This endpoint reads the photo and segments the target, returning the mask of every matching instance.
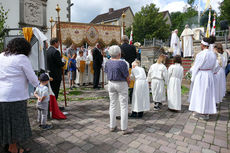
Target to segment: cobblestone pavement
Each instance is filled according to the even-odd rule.
[[[108,111],[109,105],[109,99],[104,99],[81,101],[69,102],[66,110],[69,114],[67,120],[54,120],[48,121],[55,127],[52,129],[47,131],[43,131],[38,128],[38,124],[35,122],[36,114],[35,104],[29,104],[28,109],[32,128],[33,136],[25,145],[32,149],[31,153],[105,153],[123,153],[121,152],[134,153],[142,152],[151,153],[153,152],[158,153],[162,152],[173,153],[181,153],[185,152],[194,153],[212,153],[217,152],[226,153],[230,153],[230,125],[229,120],[230,114],[229,110],[230,104],[230,96],[227,96],[224,101],[218,108],[219,112],[217,115],[213,115],[209,121],[205,121],[194,118],[191,112],[188,111],[188,104],[186,101],[187,97],[184,95],[183,100],[182,112],[178,113],[168,111],[166,102],[160,111],[153,111],[153,102],[151,105],[151,111],[145,113],[143,119],[129,119],[129,127],[135,130],[133,134],[124,136],[119,132],[111,133],[108,126],[109,120],[109,115]],[[91,90],[86,91],[85,89],[83,94],[77,97],[95,97],[108,96],[107,92],[103,90]],[[119,120],[117,120],[118,126],[120,125]],[[131,111],[129,107],[129,112]]]

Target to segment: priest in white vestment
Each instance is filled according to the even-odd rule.
[[[216,109],[215,88],[214,79],[214,70],[216,62],[216,56],[214,52],[208,49],[209,47],[209,42],[210,42],[209,38],[203,38],[202,42],[201,43],[201,47],[202,51],[201,52],[197,54],[194,64],[193,68],[191,81],[194,83],[193,85],[190,102],[189,110],[200,114],[200,118],[205,120],[209,119],[209,114],[216,114],[217,110]],[[193,114],[196,115],[195,113]]]
[[[169,109],[179,111],[181,110],[181,84],[183,76],[183,67],[181,65],[181,56],[178,55],[174,57],[174,63],[176,64],[171,65],[168,70],[168,76],[169,80],[167,88],[168,107]]]
[[[194,33],[193,32],[189,27],[189,25],[186,25],[185,28],[180,37],[182,39],[182,43],[183,47],[182,45],[183,51],[183,57],[192,57],[193,55],[193,37]]]
[[[145,70],[141,67],[140,66],[140,62],[137,60],[132,63],[131,78],[131,79],[135,81],[134,86],[132,97],[132,113],[130,117],[135,117],[142,118],[144,110],[145,111],[149,111],[150,109],[150,104],[149,89],[148,80],[147,82]]]
[[[172,32],[170,47],[173,49],[173,56],[180,55],[181,55],[180,48],[180,41],[178,35],[177,37],[178,31],[177,29]]]

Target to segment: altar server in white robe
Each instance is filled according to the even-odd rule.
[[[189,27],[189,25],[186,25],[185,28],[180,37],[182,40],[183,56],[186,57],[192,57],[193,55],[193,37],[194,33],[193,32]]]
[[[87,75],[88,84],[91,85],[93,84],[93,58],[91,49],[89,46],[88,51],[88,56],[86,58],[86,63],[88,66],[88,70],[87,68],[88,72],[88,77]]]
[[[224,57],[223,52],[224,52],[223,49],[222,44],[218,43],[217,43],[214,48],[214,49],[217,53],[218,54],[217,59],[219,60],[217,60],[219,64],[219,68],[218,71],[216,71],[214,75],[215,75],[216,80],[214,81],[216,81],[216,85],[220,87],[218,89],[216,88],[217,99],[217,103],[222,102],[223,99],[225,95],[226,91],[226,81],[225,70],[226,64],[227,59]]]
[[[161,106],[163,101],[166,101],[165,85],[167,85],[168,79],[168,74],[166,66],[162,63],[164,62],[166,58],[165,55],[161,54],[158,59],[156,63],[151,66],[148,73],[148,82],[151,82],[152,97],[155,105],[154,108],[155,110],[159,110]]]
[[[217,112],[216,108],[215,89],[214,78],[214,74],[213,74],[216,62],[216,56],[214,52],[208,49],[209,47],[210,39],[208,38],[203,38],[202,42],[201,43],[201,47],[202,51],[201,52],[197,54],[194,65],[192,75],[191,81],[194,83],[193,85],[190,102],[189,110],[194,112],[194,115],[196,115],[195,112],[200,114],[200,119],[205,119],[205,120],[209,119],[209,114],[214,114]]]
[[[168,84],[167,89],[168,107],[169,109],[179,111],[181,110],[181,84],[183,76],[183,67],[181,65],[181,56],[178,55],[174,57],[174,63],[176,64],[171,65],[168,70]]]
[[[173,49],[173,56],[180,55],[181,55],[180,48],[180,41],[178,35],[177,37],[178,31],[177,29],[172,32],[170,47]]]
[[[79,55],[76,60],[77,61],[78,75],[79,76],[78,79],[79,79],[78,81],[81,87],[84,83],[85,85],[86,80],[85,79],[87,78],[85,78],[86,60],[85,56],[83,56],[83,52],[81,49],[79,52]]]
[[[150,104],[149,91],[149,87],[148,82],[146,76],[145,70],[141,67],[140,66],[140,61],[136,60],[132,63],[131,78],[131,79],[135,81],[134,86],[132,97],[132,113],[130,117],[135,117],[142,118],[144,110],[145,111],[149,111],[150,109]]]

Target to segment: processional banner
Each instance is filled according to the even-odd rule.
[[[90,24],[78,23],[62,22],[60,23],[61,31],[62,44],[67,45],[73,43],[74,43],[78,46],[80,46],[86,43],[89,45],[93,46],[94,45],[98,42],[105,46],[115,45],[116,44],[120,44],[121,40],[121,28],[120,26],[108,25]],[[53,28],[52,29],[53,33],[52,37],[54,37],[58,36],[58,24],[55,24]]]

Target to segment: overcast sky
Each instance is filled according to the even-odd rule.
[[[134,14],[142,9],[141,8],[141,7],[151,3],[154,3],[160,10],[161,11],[169,10],[169,12],[183,11],[183,9],[186,5],[187,0],[72,0],[72,4],[73,2],[74,4],[71,8],[72,13],[71,14],[71,18],[72,22],[79,22],[88,23],[92,20],[98,15],[103,13],[107,13],[110,7],[111,8],[118,9],[130,6],[134,13]],[[219,6],[219,2],[224,1],[222,0],[211,0],[212,6],[217,12],[219,12],[218,8]],[[203,10],[207,0],[201,0],[201,5]],[[196,0],[196,5],[198,2],[198,0]]]

